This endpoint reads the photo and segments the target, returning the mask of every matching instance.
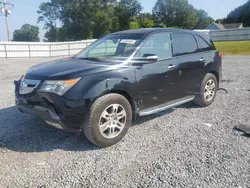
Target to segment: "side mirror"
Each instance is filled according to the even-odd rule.
[[[155,54],[144,54],[142,59],[143,59],[151,63],[156,62],[158,60],[158,56]]]
[[[158,60],[158,56],[156,55],[150,55],[152,56],[148,56],[147,55],[146,60],[156,62]]]
[[[140,65],[147,64],[155,63],[158,59],[158,56],[154,54],[144,54],[143,57],[139,57],[133,58],[132,63],[136,65]]]

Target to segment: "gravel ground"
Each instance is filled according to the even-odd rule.
[[[30,66],[46,60],[0,60],[0,167],[0,187],[38,187],[42,188],[49,187],[152,187],[210,187],[232,187],[243,188],[250,187],[250,137],[245,137],[232,129],[241,123],[250,125],[250,57],[238,56],[225,56],[223,64],[224,68],[223,73],[224,78],[221,86],[227,89],[230,94],[226,95],[221,90],[212,106],[205,108],[198,108],[189,104],[151,116],[140,118],[133,124],[125,138],[118,144],[110,148],[102,149],[92,145],[82,136],[64,132],[48,126],[41,121],[31,116],[22,114],[14,107],[13,80],[19,78]]]

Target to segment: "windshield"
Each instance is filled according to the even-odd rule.
[[[140,34],[126,34],[124,35],[113,35],[107,36],[97,41],[76,55],[76,58],[92,60],[98,61],[117,60],[125,60],[132,55],[136,48],[139,44],[144,35]]]

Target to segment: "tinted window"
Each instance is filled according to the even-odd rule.
[[[211,43],[209,43],[212,49],[212,50],[216,50],[216,48],[212,40],[210,38],[209,42]]]
[[[197,41],[199,45],[199,48],[203,51],[205,51],[212,50],[211,46],[201,37],[200,36],[196,36]]]
[[[158,60],[167,59],[172,57],[171,41],[170,36],[168,33],[161,33],[163,34],[158,34],[153,36],[148,40],[145,43],[142,47],[140,51],[140,55],[136,55],[140,57],[144,57],[148,54],[158,55]]]
[[[172,34],[172,36],[173,52],[175,56],[184,55],[194,53],[199,51],[197,43],[193,35],[189,34]]]

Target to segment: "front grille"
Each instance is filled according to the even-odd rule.
[[[22,79],[20,83],[19,92],[22,95],[30,94],[31,93],[38,87],[41,82],[40,80],[23,79]]]

